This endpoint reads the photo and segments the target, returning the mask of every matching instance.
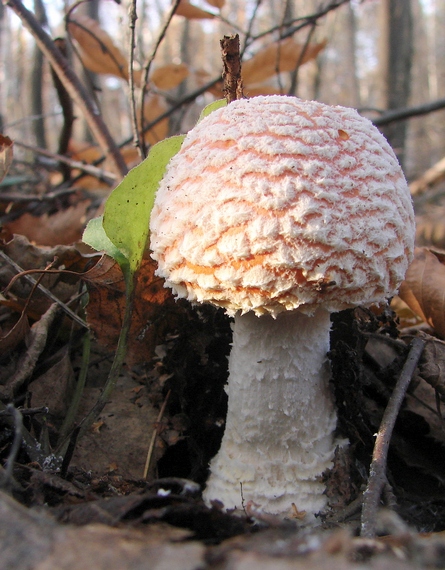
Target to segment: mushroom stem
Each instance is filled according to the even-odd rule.
[[[329,386],[329,363],[327,357],[329,346],[330,313],[319,308],[314,315],[310,316],[294,311],[279,314],[276,319],[268,315],[257,317],[251,312],[235,317],[233,345],[229,360],[228,411],[225,431],[220,450],[211,463],[211,474],[203,496],[208,504],[215,499],[221,501],[227,509],[240,508],[251,500],[267,513],[291,515],[293,503],[299,512],[304,511],[308,513],[305,521],[325,508],[327,501],[321,476],[332,464],[334,449],[333,431],[336,425],[336,416]]]

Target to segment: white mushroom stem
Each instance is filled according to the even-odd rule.
[[[211,463],[211,474],[204,493],[205,501],[220,500],[226,509],[239,508],[251,500],[265,513],[292,515],[293,503],[297,510],[307,512],[306,521],[326,507],[327,499],[324,494],[325,486],[321,480],[323,472],[331,466],[334,453],[333,431],[336,425],[336,416],[329,386],[329,365],[327,354],[329,347],[330,314],[319,308],[313,317],[294,311],[279,314],[276,319],[268,315],[259,317],[250,312],[235,318],[232,352],[229,359],[228,410],[225,432],[220,450]]]

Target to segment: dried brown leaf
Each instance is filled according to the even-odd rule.
[[[48,330],[56,315],[57,311],[57,304],[54,303],[42,317],[42,318],[33,325],[27,339],[28,346],[18,363],[16,372],[8,381],[3,390],[3,394],[8,394],[8,398],[12,399],[15,395],[17,391],[30,376],[33,372],[38,359],[40,355],[45,347],[48,334]]]
[[[87,219],[86,217],[88,209],[91,204],[91,199],[87,198],[81,200],[65,209],[62,209],[52,214],[45,213],[39,216],[35,216],[26,212],[16,219],[6,223],[4,225],[11,233],[26,236],[28,240],[42,246],[47,246],[68,245],[80,241]]]
[[[72,396],[75,383],[75,376],[72,366],[69,352],[65,351],[59,359],[44,373],[34,380],[29,386],[29,391],[31,395],[31,406],[36,407],[48,407],[50,413],[52,417],[63,419],[68,409]]]
[[[419,366],[419,371],[422,378],[426,381],[445,399],[445,343],[436,339],[431,339],[426,342]]]
[[[75,19],[70,19],[67,26],[69,32],[78,44],[79,50],[83,65],[90,71],[101,74],[110,74],[128,80],[128,64],[127,59],[120,50],[114,43],[112,39],[106,31],[102,29],[97,21],[82,14],[76,14]]]
[[[440,336],[445,337],[445,266],[442,259],[439,260],[440,254],[426,248],[416,248],[415,253],[415,257],[407,272],[405,279],[400,288],[399,295],[404,302],[417,314],[435,330]]]
[[[225,0],[206,0],[206,3],[216,8],[221,9],[225,4]]]
[[[157,94],[151,94],[146,100],[144,106],[144,116],[145,124],[148,124],[157,119],[161,115],[166,112],[167,108],[168,108],[164,98]],[[154,127],[147,131],[144,135],[144,139],[148,144],[153,145],[167,137],[168,133],[169,123],[168,118],[164,118],[157,123]]]
[[[323,50],[326,45],[326,41],[320,43],[307,45],[298,43],[292,38],[288,38],[274,43],[259,51],[250,59],[244,62],[242,68],[243,80],[247,89],[249,85],[254,85],[265,81],[277,73],[288,71],[293,71],[297,65],[302,65],[307,62],[314,59]]]
[[[7,136],[0,134],[0,183],[7,174],[13,159],[13,143],[11,139]]]
[[[135,301],[127,353],[127,363],[147,362],[153,357],[156,345],[164,338],[167,331],[175,330],[181,311],[169,290],[163,287],[163,280],[154,275],[155,263],[149,258],[144,260],[138,275],[138,281],[136,287]],[[116,346],[121,327],[126,299],[124,278],[118,264],[108,257],[104,255],[95,266],[83,275],[89,291],[89,304],[87,308],[87,319],[98,340],[103,346],[112,349]]]
[[[182,63],[178,64],[171,63],[157,68],[153,72],[150,77],[151,80],[159,90],[167,90],[175,88],[189,76],[189,69],[187,65]]]
[[[4,356],[8,354],[17,347],[20,342],[22,342],[30,330],[28,316],[25,312],[22,312],[18,320],[8,333],[4,336],[0,338],[0,354]]]
[[[175,13],[177,15],[182,16],[188,19],[213,19],[215,16],[211,13],[204,10],[192,4],[187,0],[181,0],[181,1]]]

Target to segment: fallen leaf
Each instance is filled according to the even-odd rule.
[[[177,15],[182,16],[188,19],[213,19],[215,16],[211,13],[204,10],[192,4],[186,0],[181,0],[181,1],[175,13]]]
[[[430,337],[429,338],[425,345],[419,365],[419,371],[422,378],[436,390],[439,392],[443,399],[445,399],[445,342]]]
[[[53,303],[46,313],[32,326],[27,339],[27,348],[18,362],[16,371],[8,380],[6,384],[2,388],[2,397],[5,396],[10,400],[12,400],[20,388],[32,374],[38,359],[45,347],[48,334],[48,330],[54,319],[57,313],[57,304]]]
[[[60,210],[52,214],[44,213],[36,217],[30,213],[26,212],[17,219],[4,223],[4,227],[13,233],[25,236],[31,241],[38,245],[50,246],[67,245],[80,241],[87,219],[87,212],[91,204],[91,199],[80,199],[76,204]]]
[[[189,76],[189,69],[187,65],[182,63],[178,64],[171,63],[157,68],[153,72],[150,77],[150,79],[158,89],[167,90],[175,88]]]
[[[31,395],[31,403],[32,407],[48,407],[49,413],[52,417],[63,419],[68,409],[72,397],[75,384],[75,377],[69,353],[66,349],[62,354],[60,358],[44,373],[32,381],[29,386],[29,391]]]
[[[13,159],[13,143],[11,139],[7,136],[0,134],[0,183],[7,174]]]
[[[210,4],[210,5],[219,9],[221,9],[225,4],[225,0],[206,0],[206,3]]]
[[[326,41],[316,44],[298,44],[292,37],[287,39],[271,44],[258,52],[249,60],[243,62],[242,67],[243,81],[246,87],[261,83],[276,74],[287,71],[293,71],[297,65],[302,65],[307,62],[314,59],[326,46]]]
[[[444,256],[440,253],[423,247],[415,249],[415,257],[408,269],[405,279],[400,288],[399,293],[400,298],[418,315],[434,329],[440,336],[445,337],[445,273]]]
[[[134,309],[129,337],[127,355],[127,363],[147,362],[153,358],[156,346],[168,331],[174,331],[178,324],[178,320],[185,313],[175,301],[170,291],[163,287],[164,281],[154,275],[156,265],[154,261],[149,258],[143,260],[138,276],[135,295]],[[118,264],[105,254],[96,265],[82,276],[86,283],[89,293],[89,303],[87,307],[87,320],[100,344],[110,349],[115,349],[122,324],[126,299],[124,277]]]
[[[126,58],[115,44],[110,36],[106,31],[102,29],[97,21],[82,14],[76,14],[75,18],[69,20],[67,26],[69,32],[78,44],[81,58],[83,65],[90,71],[101,74],[110,74],[128,80],[128,63]]]

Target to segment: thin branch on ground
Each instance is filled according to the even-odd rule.
[[[372,538],[376,535],[377,515],[382,493],[387,482],[386,475],[387,457],[392,434],[399,411],[425,345],[425,341],[417,336],[412,341],[408,355],[385,411],[376,437],[367,487],[363,495],[363,504],[361,522],[361,536],[365,538]]]
[[[89,330],[88,324],[75,313],[64,303],[59,299],[50,291],[47,288],[40,284],[38,284],[36,280],[28,274],[22,276],[27,280],[34,286],[36,285],[39,290],[53,301],[68,315],[76,322],[81,326]],[[25,273],[25,270],[21,267],[12,259],[4,252],[0,249],[0,257],[2,258],[18,272],[16,273]]]
[[[160,409],[154,428],[150,443],[148,450],[146,459],[142,478],[145,480],[147,478],[155,444],[157,438],[159,434],[159,429],[160,423],[164,415],[165,411],[171,392],[171,390],[169,390]]]

